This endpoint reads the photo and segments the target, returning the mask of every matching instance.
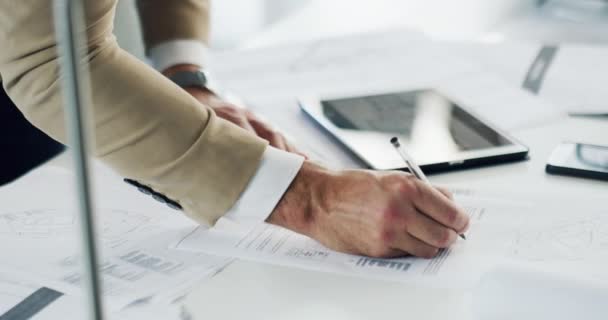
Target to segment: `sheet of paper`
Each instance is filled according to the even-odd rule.
[[[446,50],[457,55],[474,61],[485,70],[499,76],[508,83],[514,86],[521,87],[532,63],[542,46],[541,44],[529,42],[509,42],[508,41],[495,43],[465,42],[446,42],[445,45]]]
[[[532,197],[511,201],[513,197],[486,195],[470,190],[461,189],[457,196],[457,200],[471,216],[472,222],[466,241],[460,240],[450,248],[440,253],[436,258],[428,260],[410,257],[397,259],[376,259],[339,253],[328,249],[311,239],[279,227],[263,224],[251,230],[222,219],[216,228],[209,230],[195,229],[176,244],[176,248],[188,251],[196,251],[294,267],[395,281],[420,282],[433,286],[450,287],[472,287],[488,270],[508,262],[550,269],[559,272],[571,272],[574,267],[591,272],[594,278],[608,278],[608,273],[593,267],[608,260],[608,248],[606,234],[608,211],[577,211],[571,210],[582,206],[571,206],[541,205]]]
[[[85,304],[82,297],[71,295],[59,294],[54,290],[45,287],[28,280],[16,279],[13,272],[4,273],[0,272],[0,320],[80,320],[86,318]],[[116,311],[105,310],[107,319],[125,320],[156,319],[168,320],[187,319],[187,314],[180,306],[159,304],[138,306]]]
[[[5,320],[78,320],[86,318],[84,297],[77,295],[70,295],[45,287],[44,282],[33,278],[22,272],[14,272],[14,270],[0,270],[0,319]],[[137,304],[121,310],[104,310],[107,318],[120,320],[159,319],[165,320],[176,319],[187,319],[188,313],[180,304],[171,304],[155,301],[155,304]]]
[[[542,270],[608,285],[608,274],[604,267],[608,261],[608,211],[592,204],[602,202],[602,197],[573,196],[572,194],[545,194],[536,192],[520,193],[477,191],[468,190],[470,192],[456,193],[456,200],[461,203],[474,203],[491,207],[504,206],[516,206],[505,214],[494,217],[492,224],[483,226],[488,238],[501,239],[506,244],[500,252],[501,258],[501,265],[518,266],[523,269]],[[558,203],[555,199],[571,198],[568,203]]]
[[[31,295],[42,288],[41,287],[33,282],[18,278],[12,273],[5,270],[0,270],[0,319],[10,310],[21,303]],[[38,302],[34,309],[41,310],[45,308],[54,301],[50,299]],[[28,310],[25,311],[29,313],[33,307],[30,303]]]
[[[608,81],[608,47],[599,45],[561,44],[550,63],[540,85],[539,96],[551,102],[554,107],[558,110],[577,113],[602,114],[608,114],[608,92],[605,88]],[[459,55],[476,61],[487,70],[498,75],[510,84],[521,86],[542,46],[534,43],[516,42],[504,42],[491,44],[469,43],[452,43],[446,44],[446,48]]]
[[[507,234],[499,235],[508,231],[491,227],[499,226],[508,210],[516,207],[523,211],[522,206],[479,206],[472,203],[464,205],[473,222],[466,241],[460,240],[452,247],[441,252],[436,258],[428,260],[411,257],[395,259],[378,259],[341,253],[328,249],[311,239],[282,228],[267,224],[262,224],[251,230],[222,219],[213,230],[194,229],[190,234],[179,241],[175,246],[179,249],[190,251],[201,251],[217,255],[223,255],[269,263],[344,274],[395,281],[414,282],[423,282],[429,285],[447,287],[465,287],[472,286],[486,270],[497,263],[512,241],[511,236]]]
[[[473,290],[472,303],[473,319],[481,320],[486,319],[539,319],[568,320],[583,317],[590,320],[603,320],[606,316],[606,309],[605,302],[608,298],[608,292],[606,284],[575,276],[552,272],[545,268],[541,269],[509,265],[500,267],[484,276],[478,287]]]
[[[561,108],[569,112],[595,114],[608,114],[608,91],[606,87],[608,80],[608,47],[603,46],[572,46],[561,47],[557,55],[540,94],[555,103]]]
[[[203,279],[212,275],[229,263],[230,259],[212,256],[200,253],[196,254],[168,249],[168,244],[175,241],[182,235],[178,232],[166,232],[134,244],[116,249],[106,250],[100,264],[99,270],[103,280],[103,287],[105,296],[108,300],[110,308],[114,310],[129,306],[153,304],[161,303],[166,305],[170,305]],[[46,266],[44,276],[54,281],[59,287],[71,292],[80,289],[81,280],[80,257],[72,255],[63,257]]]
[[[461,103],[484,118],[506,130],[526,128],[558,119],[563,113],[558,112],[555,107],[538,97],[521,90],[521,82],[509,83],[496,72],[474,59],[461,56],[450,45],[434,42],[422,36],[410,36],[411,31],[396,31],[364,36],[350,36],[338,39],[324,40],[293,46],[224,53],[215,55],[211,67],[218,78],[227,88],[245,99],[254,109],[263,108],[267,113],[278,112],[278,102],[293,101],[302,96],[343,96],[360,95],[398,90],[418,89],[422,87],[438,88],[449,94],[451,98]]]
[[[213,274],[229,263],[230,259],[167,249],[169,245],[182,236],[182,232],[197,225],[179,212],[158,204],[150,198],[144,196],[112,174],[105,172],[96,185],[98,195],[97,228],[101,257],[101,272],[109,309],[118,310],[130,304],[161,303],[169,304],[178,299],[200,280]],[[0,189],[0,202],[4,204],[0,210],[0,250],[3,254],[3,267],[26,273],[51,287],[73,295],[81,295],[79,258],[78,216],[71,200],[70,175],[62,171],[44,170],[33,174],[10,186]]]

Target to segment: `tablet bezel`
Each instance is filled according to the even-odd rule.
[[[436,88],[422,87],[424,88],[410,88],[399,91],[392,90],[387,92],[371,92],[363,94],[351,95],[310,96],[299,97],[297,100],[301,109],[349,151],[364,163],[367,167],[378,170],[407,170],[406,166],[390,168],[381,167],[374,163],[356,148],[351,145],[350,141],[341,137],[340,128],[338,128],[323,115],[322,106],[322,101],[378,95],[423,90],[433,90],[444,96],[463,110],[486,125],[511,143],[510,145],[493,147],[488,149],[469,151],[462,151],[455,154],[454,157],[443,160],[439,162],[427,163],[419,163],[420,167],[427,173],[431,173],[478,166],[524,160],[528,158],[529,148],[504,131],[500,129],[492,123],[481,117],[457,99]]]

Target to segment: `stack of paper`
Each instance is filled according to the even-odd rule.
[[[572,113],[585,114],[608,114],[608,91],[605,86],[608,81],[608,47],[576,44],[563,44],[555,47],[556,51],[551,59],[547,60],[543,68],[545,72],[539,84],[538,95],[552,103],[556,109]],[[474,60],[488,71],[498,75],[511,85],[522,86],[527,76],[535,72],[533,63],[543,48],[543,44],[518,42],[492,44],[468,43],[446,43],[446,50]]]
[[[564,118],[567,113],[548,101],[520,88],[530,61],[534,58],[536,46],[531,49],[525,44],[511,49],[527,62],[517,67],[512,67],[509,60],[495,61],[502,56],[493,52],[484,51],[474,56],[467,57],[466,46],[434,42],[420,34],[406,29],[376,34],[358,35],[281,47],[220,53],[213,56],[211,68],[223,86],[242,98],[250,108],[263,115],[294,139],[296,143],[314,159],[323,161],[327,165],[339,167],[363,167],[362,163],[346,151],[343,147],[300,111],[296,98],[309,96],[322,97],[356,96],[394,91],[427,88],[437,88],[487,121],[506,131],[513,131],[553,123]],[[506,77],[501,74],[505,70],[522,75]],[[289,128],[280,127],[288,124]]]
[[[427,87],[438,88],[491,122],[506,130],[520,129],[557,120],[562,114],[552,104],[521,89],[521,82],[511,83],[473,58],[468,58],[447,44],[435,42],[409,30],[399,30],[377,34],[360,35],[283,47],[225,53],[213,56],[211,67],[215,74],[226,87],[248,100],[254,108],[271,116],[276,109],[285,108],[286,101],[292,104],[298,96],[343,96],[423,88]]]
[[[608,274],[601,266],[608,262],[608,210],[590,210],[577,203],[567,206],[556,207],[548,202],[538,205],[539,198],[549,200],[550,196],[531,197],[518,199],[503,194],[499,197],[471,192],[466,195],[459,191],[457,201],[469,212],[472,222],[466,241],[461,240],[432,259],[428,260],[410,257],[398,259],[378,259],[340,253],[327,249],[313,240],[285,229],[264,223],[252,230],[222,220],[215,229],[196,229],[176,243],[178,249],[207,253],[308,269],[404,282],[423,282],[431,286],[467,288],[473,288],[485,273],[500,265],[515,264],[587,277],[608,284]]]
[[[180,299],[203,279],[216,273],[228,264],[232,259],[168,249],[169,245],[197,225],[177,211],[167,208],[144,196],[107,170],[98,167],[103,174],[96,184],[98,197],[97,230],[101,254],[99,270],[103,280],[103,287],[107,310],[114,313],[137,307],[139,313],[144,312],[152,305],[175,309]],[[32,288],[47,287],[69,296],[82,297],[78,218],[74,206],[76,199],[75,189],[71,188],[72,175],[50,168],[32,173],[16,183],[0,189],[0,249],[4,279],[19,275],[28,280],[21,285],[23,293],[33,292]],[[0,295],[0,305],[3,310],[23,294],[6,298]],[[0,281],[0,292],[19,292],[12,289],[15,285]]]

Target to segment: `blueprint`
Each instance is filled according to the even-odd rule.
[[[96,184],[98,196],[96,215],[96,230],[100,255],[100,268],[108,309],[115,311],[130,305],[155,304],[161,303],[167,305],[177,301],[201,280],[216,273],[232,260],[199,253],[192,253],[168,249],[169,245],[197,224],[175,211],[160,205],[144,196],[106,171]],[[74,296],[81,296],[81,282],[80,251],[78,232],[78,216],[70,197],[70,175],[65,172],[44,170],[33,173],[17,183],[1,189],[0,200],[4,205],[0,209],[0,250],[3,254],[2,267],[11,270],[26,274],[38,283]]]
[[[595,213],[595,214],[569,218],[561,217],[547,224],[530,226],[520,229],[517,233],[512,253],[515,258],[535,261],[557,261],[561,260],[572,261],[583,261],[591,257],[597,258],[608,257],[608,214]]]

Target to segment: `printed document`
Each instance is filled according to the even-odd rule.
[[[340,253],[326,248],[310,238],[270,224],[261,224],[253,228],[247,228],[222,219],[215,228],[207,230],[195,228],[175,245],[179,249],[321,271],[403,282],[423,282],[431,286],[452,287],[472,287],[490,269],[507,262],[513,262],[548,267],[557,271],[571,271],[573,266],[591,271],[593,276],[608,278],[606,274],[592,268],[599,261],[606,261],[608,257],[608,212],[575,212],[567,208],[559,208],[548,205],[538,206],[532,198],[510,201],[504,195],[500,198],[479,195],[474,191],[461,189],[457,194],[457,200],[470,215],[472,223],[465,240],[460,239],[450,248],[442,251],[432,260],[410,257],[395,259],[379,259]]]
[[[503,208],[496,208],[471,204],[465,207],[473,222],[466,241],[460,240],[453,246],[440,252],[435,258],[429,260],[410,257],[395,259],[379,259],[340,253],[326,248],[312,239],[274,225],[261,224],[252,229],[237,225],[227,219],[220,220],[215,228],[207,230],[196,228],[176,244],[177,249],[192,251],[201,251],[212,254],[323,271],[396,281],[416,282],[422,281],[432,285],[438,284],[458,287],[472,285],[480,275],[501,256],[497,254],[508,245],[506,238],[494,238],[488,233],[486,225],[493,225],[495,218],[503,216]]]
[[[117,310],[131,304],[160,303],[171,303],[187,293],[198,281],[216,273],[232,260],[205,254],[172,250],[167,248],[196,224],[179,212],[161,205],[141,194],[117,177],[112,175],[98,179],[97,188],[100,194],[96,214],[98,242],[104,293],[110,309]],[[2,267],[24,273],[40,283],[67,294],[81,295],[80,243],[77,211],[73,208],[76,198],[70,186],[71,176],[64,172],[45,170],[41,172],[35,172],[15,184],[2,188],[0,194],[0,250],[3,254]]]

